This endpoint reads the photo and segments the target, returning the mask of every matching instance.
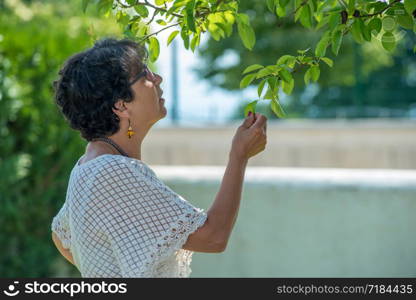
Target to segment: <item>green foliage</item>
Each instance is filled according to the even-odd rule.
[[[253,29],[250,25],[249,18],[247,15],[243,14],[238,14],[236,18],[237,20],[238,28],[238,32],[243,43],[246,48],[250,50],[254,47],[255,41],[255,34]]]
[[[159,55],[160,51],[159,40],[154,37],[150,37],[148,41],[149,43],[150,56],[149,58],[151,62],[155,62],[157,59]]]
[[[304,83],[309,83],[310,79],[317,81],[320,76],[319,63],[322,61],[332,67],[334,61],[325,59],[328,46],[336,57],[341,48],[344,35],[351,34],[355,42],[360,44],[372,41],[373,38],[378,38],[386,51],[394,51],[397,42],[393,31],[398,29],[388,27],[389,22],[397,23],[399,28],[416,29],[414,18],[416,6],[415,1],[409,0],[402,2],[398,0],[392,0],[387,3],[380,0],[346,0],[342,1],[330,0],[266,0],[264,4],[267,10],[275,15],[278,19],[289,16],[297,23],[310,30],[321,30],[321,37],[315,47],[314,56],[295,59],[288,54],[284,55],[282,60],[277,59],[278,64],[262,68],[257,64],[247,67],[240,82],[240,88],[244,88],[251,84],[255,79],[261,79],[267,76],[275,76],[278,81],[277,86],[280,86],[285,93],[290,94],[294,87],[294,79],[290,73],[295,71],[294,64],[311,65],[304,75]],[[158,13],[166,19],[160,24],[169,25],[164,28],[179,26],[185,48],[194,51],[199,43],[200,34],[208,31],[215,41],[230,37],[232,33],[233,24],[236,23],[239,37],[245,48],[252,51],[256,43],[256,34],[251,24],[249,15],[239,11],[240,1],[177,0],[173,1],[157,1],[156,6],[152,6],[145,2],[137,4],[132,0],[128,6],[123,5],[117,1],[118,10],[127,10],[132,7],[142,17],[147,17],[149,8],[153,9],[153,16]],[[155,33],[140,36],[141,39],[151,39],[150,50],[158,53],[152,56],[153,60],[157,60],[159,49]],[[268,90],[264,96],[273,100],[270,104],[274,107],[273,111],[277,111],[276,106],[277,97],[272,90]],[[260,96],[265,84],[260,80],[258,91]],[[175,37],[176,33],[169,36],[167,44]],[[257,74],[245,74],[260,68]]]
[[[74,164],[74,160],[82,154],[85,146],[77,131],[71,130],[54,103],[52,89],[52,84],[62,63],[71,55],[91,46],[95,38],[105,35],[121,36],[121,32],[114,21],[95,18],[96,12],[85,6],[86,16],[82,12],[81,1],[72,2],[62,1],[32,1],[30,6],[27,1],[13,0],[4,4],[0,19],[0,139],[0,201],[2,211],[0,221],[0,243],[2,247],[2,254],[0,258],[1,273],[2,277],[52,277],[58,274],[78,277],[80,273],[62,257],[52,242],[50,228],[52,217],[57,214],[65,199],[68,175]],[[67,268],[66,274],[62,274],[60,265]]]
[[[167,41],[167,45],[169,45],[175,38],[178,34],[180,32],[177,30],[175,31],[173,31],[169,36]]]

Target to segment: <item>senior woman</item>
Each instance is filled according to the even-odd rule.
[[[70,57],[59,72],[59,78],[53,82],[56,103],[71,128],[78,130],[83,138],[88,141],[85,154],[78,159],[70,173],[65,202],[51,223],[52,238],[60,253],[80,271],[82,277],[189,277],[191,270],[190,265],[193,252],[218,253],[224,251],[233,228],[238,213],[245,170],[249,158],[264,150],[266,143],[266,117],[258,113],[249,115],[238,128],[231,144],[228,162],[220,188],[210,208],[206,211],[196,207],[164,184],[141,158],[141,145],[150,128],[167,114],[161,89],[162,77],[150,71],[146,64],[148,53],[143,46],[128,39],[105,38],[96,42],[93,47]]]

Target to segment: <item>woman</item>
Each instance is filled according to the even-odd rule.
[[[150,71],[146,65],[148,54],[144,47],[128,39],[119,40],[108,37],[97,42],[92,48],[74,55],[67,60],[59,73],[59,77],[54,83],[56,103],[71,127],[79,131],[82,137],[89,142],[84,155],[77,161],[70,175],[65,203],[52,221],[52,238],[61,254],[78,268],[82,277],[190,277],[190,264],[193,252],[219,253],[225,250],[238,213],[245,168],[249,158],[266,148],[266,117],[258,113],[247,117],[234,136],[227,166],[220,189],[212,205],[207,212],[194,206],[159,180],[151,168],[141,160],[141,144],[150,128],[167,113],[162,96],[163,92],[161,88],[162,77]]]

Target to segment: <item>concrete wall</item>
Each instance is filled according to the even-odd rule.
[[[192,277],[416,277],[416,171],[404,170],[356,170],[253,167],[250,162],[246,172],[239,215],[226,251],[222,253],[194,253],[192,265]],[[225,167],[205,166],[162,166],[152,165],[153,170],[165,183],[195,206],[205,209],[209,208],[220,186]]]
[[[295,120],[269,121],[267,129],[268,139],[266,150],[251,159],[251,165],[256,166],[331,168],[375,168],[416,169],[416,120],[379,120],[364,119],[352,121],[340,120]],[[226,164],[233,137],[237,128],[242,122],[238,122],[232,125],[191,128],[172,127],[168,128],[156,127],[151,129],[142,146],[142,159],[149,164],[170,165],[218,165],[222,166]]]

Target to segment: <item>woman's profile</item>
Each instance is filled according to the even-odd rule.
[[[69,177],[65,202],[51,223],[52,238],[60,253],[78,269],[82,277],[189,277],[191,270],[190,265],[193,252],[217,253],[225,250],[238,213],[245,170],[249,158],[264,150],[266,143],[266,117],[259,113],[249,115],[238,128],[231,144],[228,162],[220,188],[210,208],[206,211],[194,206],[163,183],[141,158],[141,144],[154,123],[166,116],[167,112],[162,95],[162,77],[150,71],[146,64],[148,55],[147,50],[141,45],[129,39],[104,38],[96,42],[92,48],[75,54],[66,60],[53,84],[56,104],[71,128],[77,130],[88,143],[85,152],[75,164]]]

